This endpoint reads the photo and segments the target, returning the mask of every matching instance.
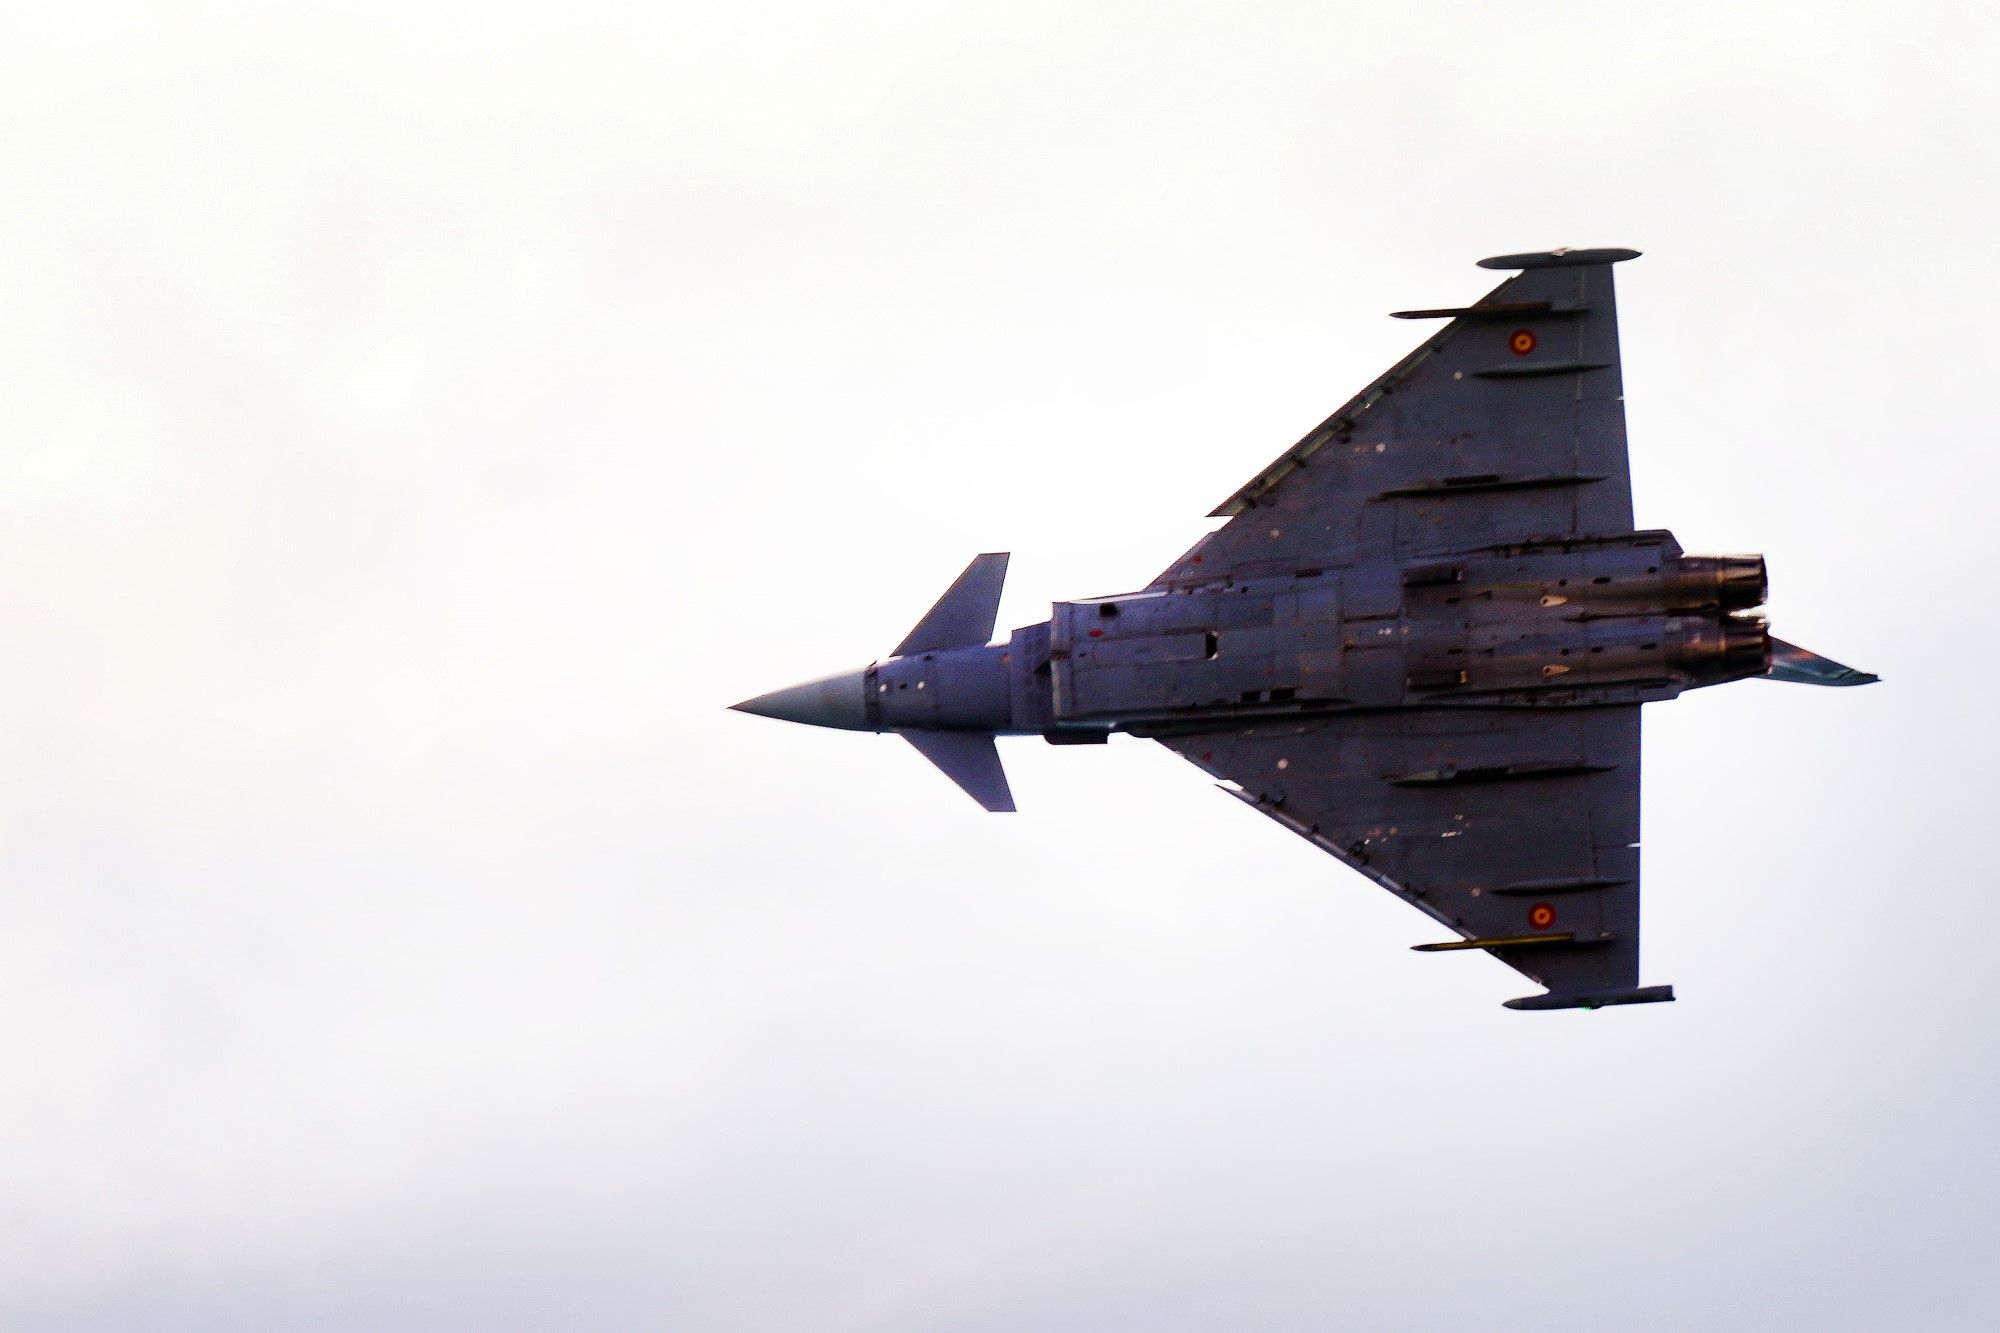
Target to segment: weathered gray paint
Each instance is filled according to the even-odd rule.
[[[1671,987],[1639,985],[1639,705],[1748,676],[1845,686],[1875,679],[1771,638],[1756,608],[1767,591],[1762,557],[1688,557],[1668,531],[1633,531],[1612,267],[1637,252],[1593,249],[1482,260],[1522,272],[1469,307],[1402,313],[1451,322],[1263,470],[1214,512],[1228,518],[1139,593],[1056,604],[1049,620],[989,645],[1007,556],[979,555],[886,662],[737,705],[745,711],[839,727],[864,727],[901,732],[988,810],[1014,808],[992,736],[1039,733],[1055,743],[1099,742],[1114,731],[1153,737],[1222,780],[1228,791],[1403,898],[1460,938],[1417,946],[1427,950],[1483,949],[1549,988],[1509,1005],[1535,1010],[1672,1000]]]

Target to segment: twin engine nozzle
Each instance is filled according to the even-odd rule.
[[[1770,667],[1774,648],[1763,616],[1732,613],[1719,616],[1677,616],[1669,619],[1666,646],[1668,661],[1703,684],[1764,674]]]
[[[1764,603],[1768,592],[1768,572],[1762,555],[1733,556],[1682,556],[1671,569],[1672,586],[1682,602],[1719,609],[1720,615],[1674,617],[1670,625],[1669,659],[1703,684],[1763,674],[1771,666],[1773,647],[1765,617],[1743,613]]]
[[[1684,612],[1669,618],[1668,660],[1703,685],[1762,674],[1771,666],[1773,646],[1764,617],[1744,613],[1763,604],[1768,594],[1768,572],[1762,555],[1681,556],[1666,570],[1670,609]],[[1709,612],[1703,615],[1684,614],[1696,608]]]
[[[1716,607],[1726,612],[1745,610],[1763,605],[1768,593],[1768,576],[1764,558],[1760,555],[1735,556],[1683,556],[1676,560],[1664,576],[1671,610]]]
[[[1676,614],[1743,611],[1763,604],[1769,588],[1765,563],[1761,555],[1683,556],[1674,550],[1628,552],[1621,561],[1591,568],[1573,563],[1550,564],[1537,571],[1540,577],[1517,586],[1538,595],[1542,607],[1567,607],[1566,615],[1600,616],[1657,613]]]

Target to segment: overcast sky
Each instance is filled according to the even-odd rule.
[[[1990,1329],[2000,1294],[1993,560],[2000,26],[1987,4],[768,5],[4,5],[0,29],[0,1325],[10,1330],[1379,1330]],[[1854,692],[1742,683],[1647,709],[1645,982],[1675,984],[1678,1004],[1539,1015],[1499,1007],[1533,987],[1489,958],[1409,953],[1437,928],[1145,742],[1082,750],[1003,742],[1022,814],[986,816],[895,738],[818,732],[724,711],[733,700],[885,654],[975,551],[1015,552],[1002,629],[1067,598],[1136,588],[1202,531],[1209,508],[1424,334],[1384,312],[1477,297],[1480,256],[1570,244],[1644,249],[1618,272],[1637,516],[1694,550],[1766,552],[1777,633],[1886,678]]]

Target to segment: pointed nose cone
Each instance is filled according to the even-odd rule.
[[[828,677],[775,691],[732,705],[733,710],[809,725],[850,730],[870,730],[866,706],[866,672],[856,671]]]

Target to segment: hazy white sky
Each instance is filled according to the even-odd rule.
[[[1992,564],[1999,24],[1987,5],[665,5],[0,5],[0,1069],[0,1325],[12,1330],[1619,1330],[1989,1328],[2000,1296],[2000,1084],[1994,1027]],[[1887,678],[1861,692],[1741,684],[1648,709],[1646,982],[1676,984],[1680,1003],[1587,1015],[1505,1012],[1523,980],[1488,959],[1408,953],[1436,928],[1149,746],[1003,745],[1023,814],[986,817],[897,740],[804,730],[723,711],[728,701],[885,653],[974,551],[1015,551],[1005,624],[1041,619],[1050,599],[1134,588],[1193,540],[1208,508],[1423,334],[1381,314],[1478,295],[1478,256],[1566,244],[1643,248],[1619,273],[1638,517],[1698,551],[1765,551],[1778,633]]]

